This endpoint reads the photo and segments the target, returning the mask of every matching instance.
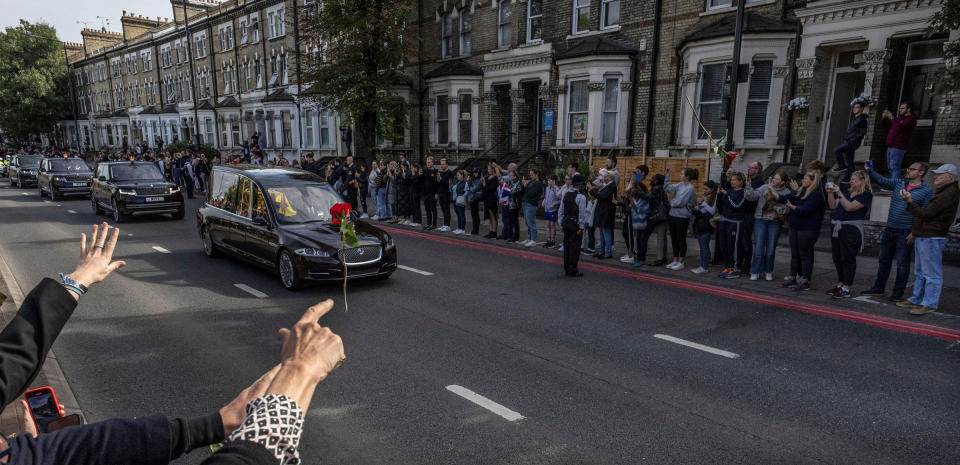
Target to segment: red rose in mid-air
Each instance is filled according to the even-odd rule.
[[[725,161],[727,165],[731,164],[738,156],[739,154],[736,152],[729,152],[729,153]]]
[[[347,218],[348,218],[352,210],[352,206],[348,203],[337,203],[330,208],[330,212],[333,224],[339,224]]]

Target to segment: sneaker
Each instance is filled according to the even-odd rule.
[[[759,278],[759,274],[753,273],[751,273],[750,276],[750,281],[757,281]]]
[[[768,281],[773,281],[774,277],[773,278],[773,273],[766,273],[765,276],[765,280]]]
[[[835,286],[835,287],[825,291],[825,294],[829,295],[833,295],[838,292],[841,288],[841,286],[839,285]]]
[[[784,276],[783,280],[786,281],[796,281],[796,277],[795,276],[787,275],[788,276]]]
[[[684,268],[684,264],[681,262],[676,262],[676,265],[671,269],[678,271],[683,270]]]
[[[381,218],[377,215],[375,215],[369,219],[371,219],[371,220],[375,221],[379,221],[380,219]]]
[[[585,254],[592,255],[596,253],[595,249],[589,248],[584,249],[584,251]]]
[[[637,268],[642,267],[647,265],[645,261],[641,261],[641,262],[634,261],[632,264],[632,266]]]
[[[903,294],[893,294],[886,299],[889,301],[895,303],[899,302],[903,300]]]
[[[840,288],[839,292],[835,293],[833,296],[834,299],[838,299],[849,298],[851,295],[850,290],[847,288]]]
[[[600,257],[597,258],[609,259],[612,259],[613,257],[613,255],[611,254],[607,254]]]
[[[418,227],[422,226],[418,223],[412,222],[409,225],[409,226],[414,227]]]
[[[840,298],[843,289],[839,286],[827,291],[826,294],[836,299]],[[848,294],[849,296],[849,291]]]
[[[722,278],[726,278],[730,270],[726,268],[725,267],[717,276],[717,277]]]
[[[937,309],[923,306],[918,306],[918,307],[911,310],[910,313],[912,315],[920,316],[928,313],[936,311],[936,310]]]
[[[668,262],[664,259],[659,259],[661,260],[657,260],[652,263],[652,266],[662,266]]]
[[[456,235],[460,235],[462,233],[461,230],[457,229],[452,232]]]
[[[368,219],[369,217],[367,213],[363,213],[360,217],[360,219]]]
[[[741,277],[741,275],[739,271],[735,269],[734,269],[730,271],[726,277],[728,279],[737,279]]]
[[[884,290],[877,289],[875,288],[870,288],[872,289],[865,290],[860,292],[860,295],[883,295],[884,291]]]
[[[794,291],[798,292],[810,289],[809,282],[806,280],[802,279],[797,282],[797,284],[793,287]]]
[[[904,301],[897,302],[895,305],[902,308],[915,309],[923,307],[921,306],[913,303],[908,300],[902,300]]]
[[[695,274],[702,274],[707,272],[708,270],[702,267],[698,267],[691,270],[691,272]]]
[[[464,232],[463,234],[466,236],[470,236],[473,235],[469,232]]]
[[[563,245],[560,245],[557,249],[560,251],[563,251],[564,250]]]
[[[620,262],[627,263],[631,263],[634,261],[633,258],[628,255],[625,255],[620,258]]]

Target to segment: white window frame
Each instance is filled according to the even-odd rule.
[[[453,20],[451,14],[447,13],[441,17],[441,25],[440,29],[441,43],[441,58],[447,58],[452,56],[453,26]]]
[[[725,60],[723,61],[701,62],[698,66],[699,75],[702,77],[698,80],[695,92],[695,106],[698,115],[702,115],[702,105],[718,105],[722,108],[723,102],[721,90],[721,99],[714,101],[713,100],[705,102],[701,100],[702,90],[704,82],[703,75],[704,77],[703,68],[706,66],[720,65],[726,67],[732,62]],[[699,143],[705,143],[708,139],[700,137],[700,128],[698,124],[694,129],[693,140]],[[724,134],[712,134],[713,140],[718,140],[724,136]]]
[[[621,0],[602,0],[601,13],[600,23],[601,22],[600,29],[606,29],[615,28],[619,26],[621,13],[622,11],[620,7],[622,6]],[[608,14],[611,4],[616,4],[618,13],[616,23],[608,24],[607,19]]]
[[[259,13],[254,13],[249,16],[249,22],[248,26],[251,32],[249,39],[249,43],[254,44],[258,44],[260,41],[259,18]]]
[[[772,57],[756,57],[751,64],[751,72],[746,91],[747,102],[744,108],[744,117],[743,140],[746,142],[761,142],[765,140],[767,131],[767,121],[769,118],[771,94],[773,87],[773,69],[776,60]],[[767,94],[765,98],[751,98],[750,89],[754,82],[754,70],[753,65],[758,62],[770,62],[770,68],[769,87],[767,90]],[[763,134],[759,137],[748,138],[746,133],[747,129],[746,123],[747,111],[751,103],[755,104],[762,103],[766,106],[763,117]]]
[[[476,113],[473,110],[473,104],[472,100],[473,96],[472,92],[468,91],[460,91],[457,96],[457,123],[456,127],[457,131],[457,143],[462,146],[471,146],[476,136],[473,129],[473,121]],[[465,122],[470,128],[470,139],[465,141],[461,139],[461,127]],[[465,119],[462,118],[464,111],[463,105],[465,96],[466,98],[466,108],[469,112],[471,118]]]
[[[459,22],[459,51],[461,56],[470,54],[472,47],[472,31],[473,15],[466,9],[460,13]],[[465,23],[469,25],[465,30]],[[465,20],[469,17],[469,21]]]
[[[440,94],[435,96],[435,109],[434,122],[435,136],[434,141],[437,146],[445,146],[449,144],[450,140],[449,122],[450,118],[449,111],[449,98],[448,94]],[[445,127],[446,141],[441,142],[440,137],[440,128]],[[445,106],[446,116],[445,120],[440,118],[440,112],[441,106]],[[443,105],[441,105],[441,97],[443,100]]]
[[[497,9],[497,39],[498,48],[506,48],[512,46],[512,3],[508,0],[500,0]],[[509,21],[505,22],[503,20],[504,11],[509,11]],[[504,32],[507,32],[508,37],[504,38]]]
[[[604,75],[604,88],[602,100],[601,117],[600,119],[601,129],[600,133],[601,137],[601,145],[617,145],[620,136],[619,132],[620,122],[622,92],[621,88],[622,76],[618,75]],[[605,141],[603,138],[607,121],[605,116],[610,113],[615,114],[613,125],[613,141]],[[607,87],[610,86],[610,81],[615,81],[616,96],[615,103],[616,107],[612,109],[606,107],[607,100],[606,97]]]
[[[541,11],[535,16],[531,14],[532,7],[534,0],[528,0],[526,20],[526,43],[541,42],[542,40],[543,0],[538,0],[539,2]],[[533,24],[533,20],[539,20],[541,29],[540,33],[541,37],[537,38],[532,38]]]
[[[241,31],[240,40],[241,45],[248,43],[248,21],[246,17],[242,17],[239,21],[240,31]]]
[[[566,111],[564,116],[566,129],[566,134],[564,134],[567,144],[573,146],[585,146],[590,137],[591,125],[589,114],[590,105],[589,100],[589,77],[580,77],[578,78],[570,78],[567,80]],[[586,108],[582,110],[572,111],[572,89],[574,84],[583,82],[586,86],[588,102]],[[572,132],[573,128],[572,119],[573,115],[585,114],[587,118],[587,124],[585,136],[583,142],[574,142]]]
[[[331,120],[334,116],[333,112],[327,109],[320,109],[318,113],[318,132],[317,143],[321,148],[328,147],[326,148],[334,147],[336,143],[335,143],[331,128],[332,127]],[[324,145],[324,134],[326,134],[327,141]]]
[[[304,134],[305,136],[304,145],[308,147],[314,147],[314,128],[313,115],[314,111],[311,109],[306,109],[303,114],[304,126]]]
[[[707,11],[711,11],[728,8],[731,8],[733,4],[731,0],[706,0],[705,9]]]
[[[573,9],[572,28],[572,35],[588,33],[590,30],[589,24],[590,8],[590,0],[572,0]],[[581,30],[581,25],[579,19],[580,11],[585,9],[587,12],[588,23],[586,29]]]

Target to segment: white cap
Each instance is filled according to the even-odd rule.
[[[956,177],[958,176],[958,170],[956,166],[952,164],[945,164],[932,171],[933,173],[937,174],[941,174],[948,173]]]

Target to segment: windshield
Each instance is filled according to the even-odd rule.
[[[115,165],[111,167],[111,175],[112,179],[123,180],[162,180],[163,177],[157,165],[151,164],[127,164]]]
[[[22,156],[18,158],[20,166],[24,168],[33,169],[39,168],[39,166],[43,158],[44,157],[38,156]]]
[[[52,160],[50,163],[50,171],[59,172],[65,171],[70,172],[79,172],[84,173],[89,172],[89,168],[83,160],[77,159],[63,159],[59,160]]]
[[[340,198],[329,186],[322,184],[299,184],[295,185],[271,187],[267,189],[268,194],[276,209],[278,220],[281,224],[296,224],[320,221],[325,222],[331,219],[329,210],[334,204],[342,202]]]

